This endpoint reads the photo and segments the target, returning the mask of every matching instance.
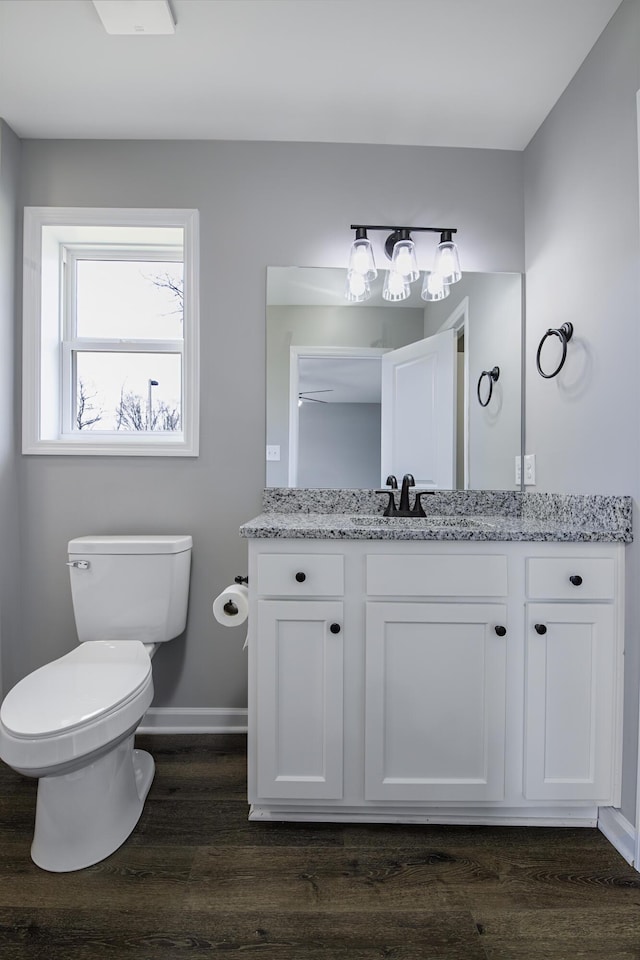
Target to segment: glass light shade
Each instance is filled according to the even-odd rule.
[[[368,281],[374,280],[377,276],[377,270],[375,264],[372,246],[370,241],[366,238],[359,238],[354,241],[351,247],[348,268],[349,273],[355,273],[361,275]]]
[[[370,298],[371,294],[370,286],[365,277],[357,273],[348,273],[345,291],[345,299],[349,302],[363,302]]]
[[[435,273],[439,273],[442,278],[443,283],[448,285],[456,282],[461,279],[461,272],[457,248],[454,242],[446,240],[440,243],[437,250],[433,271]]]
[[[401,239],[396,242],[393,248],[391,271],[396,273],[402,277],[406,284],[415,281],[419,276],[419,272],[418,268],[414,242],[410,239]]]
[[[391,269],[386,274],[382,294],[383,300],[394,302],[405,300],[410,296],[410,288],[404,277],[401,276]]]
[[[449,294],[449,288],[444,282],[441,276],[434,271],[425,273],[421,294],[421,298],[426,301],[437,301],[446,298]]]

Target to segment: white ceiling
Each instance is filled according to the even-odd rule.
[[[338,142],[523,149],[566,87],[613,14],[621,0],[169,0],[176,22],[176,34],[161,36],[114,36],[106,33],[91,0],[0,0],[0,114],[22,138],[204,139]]]

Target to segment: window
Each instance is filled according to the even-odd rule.
[[[66,454],[196,456],[198,452],[198,211],[25,208],[23,453]]]

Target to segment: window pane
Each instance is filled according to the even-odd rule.
[[[183,263],[169,261],[111,260],[77,260],[77,337],[151,339],[183,339]]]
[[[178,432],[182,431],[181,400],[181,354],[93,352],[76,352],[76,412],[73,430],[114,431],[128,433],[137,431]]]

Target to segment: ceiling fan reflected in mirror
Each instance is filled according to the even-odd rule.
[[[303,402],[307,402],[328,403],[328,400],[324,400],[310,396],[310,394],[333,392],[333,388],[330,388],[317,390],[303,391],[298,394],[298,406],[300,407]]]

